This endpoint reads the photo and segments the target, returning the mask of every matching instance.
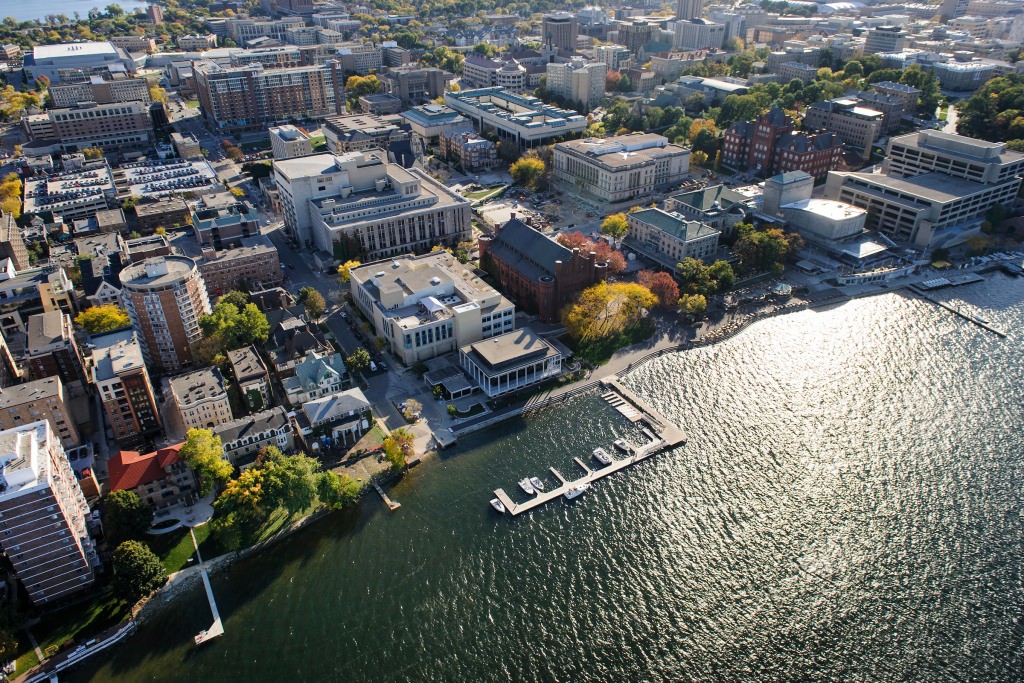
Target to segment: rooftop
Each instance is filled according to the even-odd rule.
[[[913,197],[941,203],[953,202],[972,195],[990,191],[991,186],[945,175],[936,171],[909,178],[902,178],[883,174],[861,173],[842,173],[842,175],[868,184],[880,185],[890,191],[899,193]]]
[[[640,133],[606,138],[588,138],[564,142],[556,144],[556,150],[566,151],[596,159],[601,164],[607,167],[627,167],[637,164],[652,163],[663,157],[689,153],[686,148],[669,143],[668,139],[660,135],[648,133]]]
[[[560,354],[551,344],[536,334],[532,329],[524,327],[514,331],[467,345],[460,350],[464,353],[471,354],[481,361],[488,370],[499,371],[527,361],[533,361],[541,357]]]
[[[812,198],[783,205],[781,208],[799,210],[825,217],[831,220],[844,220],[868,214],[866,210],[846,203],[828,199]]]
[[[97,336],[91,337],[90,342],[94,348],[92,353],[94,381],[99,382],[106,381],[128,372],[133,372],[145,368],[145,363],[142,355],[142,351],[135,332],[129,329]]]
[[[310,422],[314,426],[321,422],[333,420],[338,417],[349,416],[350,413],[361,413],[369,408],[370,404],[360,388],[353,388],[348,390],[329,395],[316,400],[307,402],[302,404],[303,411],[307,416]]]
[[[286,141],[294,141],[300,139],[308,139],[308,137],[305,133],[294,126],[289,124],[275,127],[270,127],[268,131],[270,135],[274,135]]]
[[[212,367],[198,370],[169,379],[170,388],[180,409],[206,400],[226,397],[226,393],[224,381],[219,369]]]
[[[247,438],[258,438],[267,431],[276,431],[288,425],[289,421],[286,411],[282,406],[273,408],[226,422],[218,425],[212,429],[215,436],[219,436],[224,444],[229,444]]]
[[[720,232],[699,221],[691,221],[677,213],[670,213],[659,209],[653,208],[637,211],[629,214],[629,218],[646,223],[668,234],[688,242],[697,239],[712,236]]]
[[[46,421],[40,421],[14,428],[0,431],[0,498],[7,498],[19,495],[21,491],[31,488],[46,478],[49,465],[49,458],[42,455],[40,451],[46,447],[48,439],[53,436]]]
[[[243,348],[229,351],[227,355],[228,359],[232,366],[235,375],[239,382],[241,382],[248,378],[252,378],[266,375],[267,371],[254,346],[250,346]]]
[[[33,48],[33,56],[38,64],[40,60],[99,55],[106,55],[117,56],[117,49],[109,42],[79,42],[77,43],[65,43],[46,45],[38,45]]]
[[[58,377],[54,376],[0,389],[0,410],[20,406],[31,402],[55,397],[60,395],[62,387]]]
[[[70,325],[65,325],[64,313],[60,311],[52,311],[33,315],[28,318],[28,331],[26,347],[31,357],[34,350],[44,350],[56,344],[63,344],[71,339],[70,330]]]
[[[124,285],[138,289],[154,289],[164,287],[183,281],[196,267],[196,262],[189,258],[180,256],[163,256],[149,259],[127,267],[120,272],[120,280]]]
[[[120,451],[109,459],[108,466],[110,485],[110,490],[127,490],[165,478],[167,474],[166,469],[180,460],[180,450],[183,443],[163,448],[147,454],[141,454],[136,451]]]

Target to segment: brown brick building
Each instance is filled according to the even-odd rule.
[[[722,162],[736,170],[753,170],[764,177],[794,170],[802,170],[819,179],[825,178],[829,171],[839,168],[843,159],[843,143],[839,136],[830,132],[806,133],[795,131],[794,126],[781,108],[775,107],[753,121],[736,121],[724,134],[722,153]]]
[[[159,434],[161,425],[153,388],[144,360],[141,347],[134,330],[124,330],[94,337],[90,340],[94,348],[92,355],[91,378],[95,385],[114,433],[114,437],[120,445],[128,447],[140,444],[148,437]]]
[[[218,251],[204,248],[202,257],[198,262],[198,267],[206,286],[210,301],[231,290],[247,291],[257,282],[265,287],[276,287],[282,283],[283,277],[278,251],[266,236],[242,238],[242,247]]]
[[[58,310],[30,316],[28,320],[28,332],[26,342],[26,355],[25,362],[31,379],[41,379],[57,375],[66,386],[83,381],[83,366],[82,357],[74,333],[70,316]]]
[[[120,274],[123,301],[139,338],[147,365],[159,373],[176,371],[191,365],[193,360],[191,345],[201,339],[198,317],[211,311],[206,286],[194,260],[181,256],[166,256],[146,260],[123,269]]]
[[[570,250],[513,217],[496,234],[480,236],[479,249],[481,264],[499,279],[501,290],[521,308],[538,314],[542,322],[557,322],[562,309],[571,299],[574,294],[605,278],[608,264],[597,261],[595,253],[584,254],[577,249]]]
[[[109,460],[110,491],[129,490],[134,492],[154,510],[158,510],[180,504],[187,504],[192,501],[196,488],[195,480],[191,470],[179,453],[183,444],[176,444],[144,455],[136,451],[120,451]]]

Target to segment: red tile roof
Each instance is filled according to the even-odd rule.
[[[121,451],[110,459],[108,465],[110,484],[110,490],[129,490],[141,485],[151,483],[167,476],[166,469],[181,459],[179,453],[182,443],[142,455],[136,451]]]

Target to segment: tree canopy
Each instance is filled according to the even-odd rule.
[[[209,429],[202,429],[194,428],[187,431],[186,439],[180,451],[181,457],[186,461],[196,474],[199,480],[199,492],[201,496],[210,492],[215,484],[222,485],[228,481],[234,469],[230,462],[224,458],[222,442],[219,436],[215,436]]]
[[[613,248],[604,240],[592,241],[577,230],[570,233],[562,233],[555,239],[561,244],[570,249],[579,249],[584,253],[595,252],[598,261],[604,261],[608,263],[608,272],[613,275],[623,272],[627,266],[626,260],[622,252]]]
[[[125,540],[142,538],[152,524],[153,518],[153,511],[135,492],[128,490],[117,490],[110,493],[104,498],[103,515],[104,530],[107,538],[117,542]]]
[[[117,592],[132,603],[146,596],[162,586],[166,580],[166,573],[158,558],[146,544],[136,541],[131,540],[121,543],[113,553],[112,560],[114,575],[113,583]]]
[[[697,259],[687,257],[677,264],[677,276],[681,283],[681,291],[685,294],[699,294],[707,297],[727,290],[732,287],[735,281],[735,276],[732,268],[726,261],[717,261],[709,266]]]
[[[348,260],[338,266],[337,272],[341,283],[345,284],[349,283],[351,275],[351,270],[361,265],[361,263],[357,260]]]
[[[255,304],[249,303],[239,309],[234,298],[226,300],[222,298],[215,306],[212,313],[200,317],[199,324],[204,336],[204,341],[214,353],[220,353],[267,340],[270,328],[268,320]]]
[[[115,304],[105,304],[86,309],[75,318],[76,324],[90,334],[98,334],[131,325],[131,321],[126,311]]]
[[[740,261],[740,267],[743,272],[756,272],[769,271],[780,272],[787,257],[797,252],[803,245],[803,240],[797,233],[789,233],[777,228],[771,228],[759,231],[746,224],[738,224],[735,228],[739,236],[733,248]]]
[[[648,310],[657,304],[657,298],[649,289],[637,283],[609,283],[603,282],[581,291],[575,302],[567,307],[563,313],[562,320],[569,334],[577,341],[588,342],[622,333],[625,329],[639,322]]]
[[[679,298],[679,286],[670,274],[663,272],[655,272],[644,270],[637,274],[638,283],[650,290],[657,298],[659,308],[667,310],[675,308]]]
[[[299,293],[298,298],[299,303],[304,305],[307,316],[313,320],[317,320],[322,316],[326,309],[326,302],[322,294],[313,287],[308,286],[302,288]]]
[[[959,116],[956,129],[959,134],[991,141],[1024,141],[1024,76],[1009,74],[991,79],[983,85],[968,99],[958,105]]]
[[[514,181],[524,187],[531,189],[536,189],[539,185],[543,177],[546,170],[544,162],[539,158],[531,156],[523,156],[517,160],[511,165],[510,170],[511,175]]]
[[[610,215],[603,220],[600,227],[602,233],[618,239],[625,237],[628,233],[629,228],[627,216],[623,213],[618,213]]]

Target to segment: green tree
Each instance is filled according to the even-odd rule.
[[[305,310],[310,319],[317,320],[322,316],[326,309],[326,302],[321,293],[314,288],[308,286],[302,288],[299,293],[298,301],[305,306]]]
[[[602,233],[618,239],[624,238],[628,234],[629,228],[628,219],[624,213],[616,213],[609,216],[602,221],[600,228]]]
[[[783,260],[803,247],[803,240],[795,233],[787,233],[777,227],[761,231],[748,229],[738,230],[740,235],[733,247],[734,252],[739,258],[741,268],[746,272],[781,271]]]
[[[103,515],[105,534],[111,541],[118,542],[125,540],[142,538],[152,524],[153,518],[153,511],[135,492],[128,490],[117,490],[111,492],[104,498]]]
[[[413,445],[414,439],[412,434],[407,430],[402,427],[393,431],[389,436],[384,439],[382,446],[384,451],[385,457],[389,462],[393,471],[400,472],[405,469],[407,456],[412,454]]]
[[[683,294],[678,301],[679,308],[687,315],[698,317],[702,316],[706,312],[707,306],[706,297],[702,294]]]
[[[131,325],[131,321],[126,311],[115,304],[105,304],[86,309],[75,318],[75,323],[89,334],[98,334]]]
[[[205,338],[211,340],[210,349],[217,353],[235,349],[258,342],[266,341],[269,335],[269,323],[266,317],[255,304],[248,303],[241,309],[230,300],[226,301],[222,299],[215,306],[212,313],[200,317],[199,324]]]
[[[523,186],[532,189],[536,189],[545,172],[545,164],[541,159],[534,157],[523,156],[512,164],[510,168],[510,172],[514,181]]]
[[[258,465],[263,473],[267,497],[274,507],[282,507],[292,514],[308,509],[316,502],[319,464],[317,460],[303,454],[286,456],[276,447],[271,446],[263,449],[258,459]]]
[[[222,485],[228,481],[234,469],[230,462],[224,458],[222,442],[219,436],[215,436],[209,429],[202,429],[194,428],[187,431],[185,443],[181,446],[180,455],[186,461],[196,474],[199,480],[199,490],[200,496],[206,495],[213,489],[214,485]]]
[[[132,603],[160,588],[166,581],[166,573],[158,558],[147,545],[137,541],[128,540],[120,544],[112,555],[112,563],[114,574],[113,580],[116,591]]]
[[[369,366],[370,358],[369,354],[365,349],[360,347],[354,350],[345,360],[345,365],[351,372],[355,373],[360,372]]]
[[[320,473],[317,485],[317,494],[321,503],[332,509],[340,509],[350,506],[358,500],[361,489],[360,484],[344,473],[340,475],[329,470]]]
[[[218,303],[224,302],[235,305],[237,309],[242,310],[250,302],[247,294],[241,291],[233,290],[222,295],[218,301]]]

